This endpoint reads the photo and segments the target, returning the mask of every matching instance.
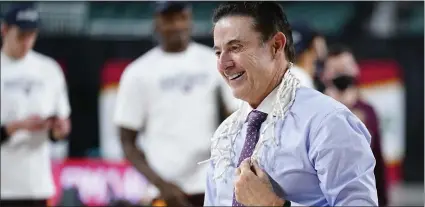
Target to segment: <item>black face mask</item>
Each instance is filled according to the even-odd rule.
[[[343,75],[333,79],[332,82],[333,84],[338,90],[343,91],[350,87],[354,85],[356,85],[356,78],[352,76]]]

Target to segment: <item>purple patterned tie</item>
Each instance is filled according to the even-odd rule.
[[[256,110],[252,110],[249,114],[247,120],[248,124],[245,142],[240,155],[238,163],[238,168],[241,163],[241,162],[247,158],[252,156],[254,149],[258,141],[259,137],[259,131],[261,127],[261,124],[266,120],[267,116],[267,114]],[[237,202],[234,193],[233,196],[232,206],[243,206],[243,205]]]

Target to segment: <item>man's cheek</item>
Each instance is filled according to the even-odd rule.
[[[260,61],[260,60],[259,56],[254,54],[255,53],[247,52],[241,55],[241,59],[245,61],[242,62],[244,68],[248,69],[251,68],[257,68],[258,64]]]

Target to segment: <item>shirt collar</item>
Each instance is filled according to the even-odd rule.
[[[273,107],[275,102],[278,89],[281,83],[275,87],[266,97],[255,110],[262,111],[260,112],[267,113],[269,116],[273,111]],[[251,111],[254,110],[247,102],[244,102],[242,109],[241,107],[242,113],[241,120],[245,122],[246,118]]]
[[[32,53],[32,50],[29,50],[25,56],[19,59],[16,59],[12,58],[6,54],[3,50],[3,48],[0,52],[1,60],[3,64],[8,63],[15,63],[23,60],[27,58],[30,53]]]

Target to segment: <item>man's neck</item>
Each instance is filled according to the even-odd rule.
[[[17,57],[11,54],[13,53],[9,51],[11,50],[7,50],[6,47],[2,47],[1,49],[1,53],[9,59],[14,61],[22,59],[22,58],[26,56],[21,57]]]
[[[279,86],[283,79],[285,72],[286,74],[287,69],[286,69],[279,75],[274,76],[277,77],[272,80],[263,94],[256,99],[255,99],[252,101],[248,101],[248,104],[254,109],[256,109],[266,98],[269,94]]]
[[[13,58],[10,54],[5,48],[6,47],[2,47],[1,50],[1,54],[5,56],[10,59],[14,59]]]
[[[162,50],[167,53],[179,53],[183,52],[187,49],[189,44],[184,44],[176,46],[172,45],[168,45],[165,44],[161,45]]]
[[[296,65],[303,69],[304,71],[308,73],[311,78],[315,77],[314,76],[315,64],[315,58],[311,55],[307,54],[303,54],[305,55],[300,56],[297,62],[296,61]]]

